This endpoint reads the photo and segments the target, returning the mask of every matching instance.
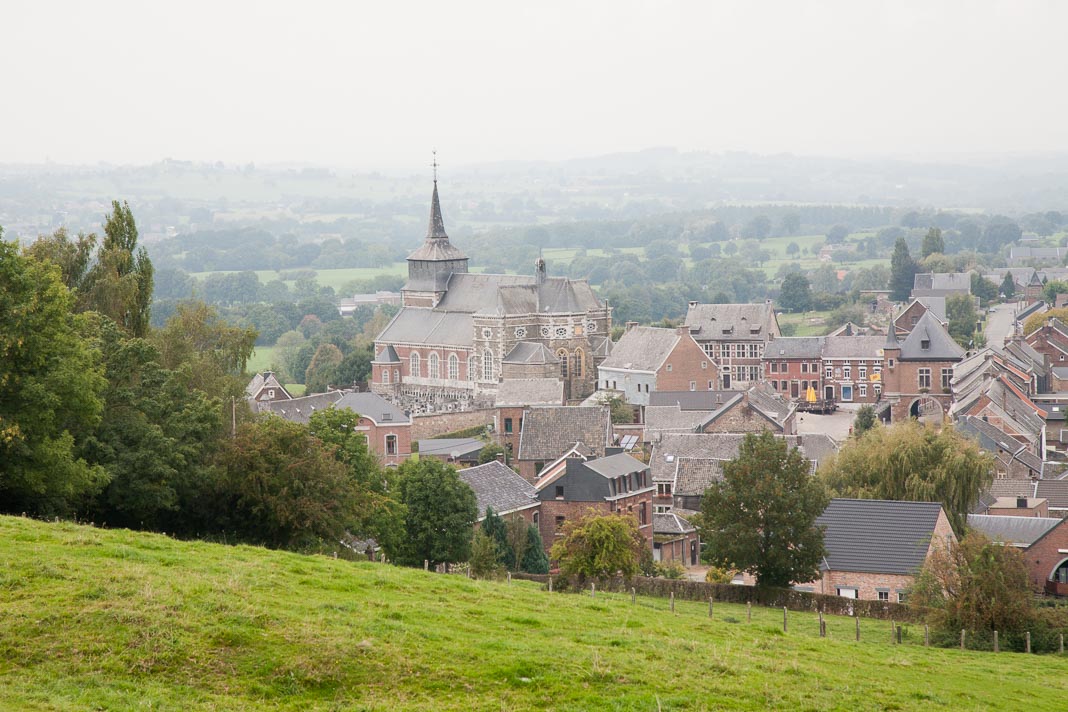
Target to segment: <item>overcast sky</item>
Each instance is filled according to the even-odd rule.
[[[28,0],[0,5],[0,162],[152,162],[162,158],[263,163],[292,161],[384,169],[424,167],[432,147],[451,165],[514,159],[559,159],[654,147],[849,156],[884,155],[920,158],[960,154],[1068,150],[1068,1],[892,2],[505,2],[263,2],[56,2]]]

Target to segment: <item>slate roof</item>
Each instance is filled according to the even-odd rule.
[[[966,293],[970,294],[971,288],[971,280],[970,273],[917,273],[914,278],[914,290],[933,290]]]
[[[695,527],[685,519],[673,513],[653,514],[653,534],[676,535],[683,535],[687,533],[695,531]]]
[[[953,339],[939,321],[928,311],[923,314],[918,322],[901,343],[900,360],[947,361],[958,360],[964,356],[965,352]],[[923,341],[928,341],[928,348],[923,348]]]
[[[933,313],[936,318],[943,322],[947,321],[946,316],[946,296],[920,296],[915,299]]]
[[[492,507],[499,514],[511,512],[537,503],[538,499],[534,487],[511,469],[498,461],[492,461],[485,464],[461,470],[457,474],[475,493],[478,511],[478,517],[480,521],[485,517],[486,507]]]
[[[558,364],[559,360],[543,343],[520,341],[502,359],[502,363],[533,365]]]
[[[965,416],[957,422],[957,428],[960,432],[974,436],[978,441],[982,449],[995,454],[1003,452],[1011,458],[1019,461],[1036,475],[1041,474],[1043,465],[1042,459],[1027,449],[1027,445],[1019,441],[995,425],[976,416]]]
[[[360,415],[370,419],[379,425],[394,423],[399,424],[411,424],[411,419],[408,415],[391,403],[375,393],[367,392],[350,392],[344,394],[333,406],[337,408],[347,408]]]
[[[770,361],[781,359],[821,359],[825,337],[777,337],[766,345],[763,359]]]
[[[305,396],[288,400],[276,401],[265,404],[268,411],[291,422],[307,424],[312,414],[317,411],[333,407],[345,394],[341,391],[332,391],[327,393]]]
[[[659,369],[680,339],[680,335],[674,329],[640,326],[635,326],[625,332],[613,348],[611,355],[600,364],[599,368],[654,372]]]
[[[440,438],[436,439],[424,439],[418,440],[418,450],[420,455],[442,456],[459,458],[480,452],[487,443],[475,438]]]
[[[1035,497],[1047,499],[1049,508],[1059,510],[1068,509],[1068,480],[1047,480],[1043,479],[1037,481],[1033,495]]]
[[[273,389],[280,390],[287,399],[293,398],[278,380],[274,373],[270,371],[264,372],[255,374],[245,389],[246,395],[250,398],[256,398],[263,389]]]
[[[1057,518],[969,514],[967,518],[968,527],[980,531],[993,541],[998,541],[1023,548],[1029,547],[1064,520]]]
[[[650,461],[651,477],[654,482],[672,482],[675,478],[678,460],[684,458],[727,460],[735,458],[746,434],[736,433],[665,433],[653,445]],[[785,436],[788,447],[797,447],[803,457],[815,466],[837,450],[837,446],[831,438],[824,434],[808,434],[801,436]]]
[[[424,244],[408,256],[408,261],[436,261],[467,260],[466,254],[451,244],[445,229],[441,212],[437,184],[435,179],[432,197],[428,228]]]
[[[563,390],[563,382],[557,379],[543,378],[532,379],[508,379],[501,382],[498,386],[496,396],[496,407],[515,406],[540,406],[547,405],[560,406],[564,403]]]
[[[376,341],[437,346],[447,346],[470,347],[473,343],[472,314],[459,312],[449,312],[420,307],[403,307],[379,335]]]
[[[722,479],[722,460],[714,459],[687,457],[676,458],[675,465],[675,476],[672,489],[672,494],[680,496],[702,496],[712,483]]]
[[[648,465],[625,453],[620,453],[609,456],[584,462],[587,468],[609,479],[649,469]]]
[[[604,454],[605,448],[610,443],[611,425],[609,408],[605,406],[556,406],[533,408],[526,412],[520,438],[518,460],[553,461],[576,443],[582,443],[599,456]]]
[[[825,568],[835,571],[861,572],[906,575],[916,574],[925,561],[941,508],[940,503],[877,500],[833,499],[817,520],[817,524],[825,528],[824,540],[826,549]]]
[[[772,337],[780,336],[772,305],[766,304],[693,304],[689,306],[684,324],[691,328],[691,334],[697,341],[763,341]]]
[[[878,359],[880,351],[884,346],[886,339],[884,335],[868,335],[866,336],[848,336],[826,337],[823,349],[822,357],[830,359]]]
[[[712,417],[713,411],[682,410],[676,405],[654,406],[650,405],[645,407],[645,429],[648,437],[651,432],[694,432],[698,426],[706,422]]]
[[[400,363],[399,357],[392,345],[386,344],[378,353],[372,363],[386,364],[387,363],[391,364],[396,363]]]
[[[795,406],[772,390],[768,384],[764,383],[752,387],[745,393],[750,406],[774,421],[781,426],[787,417],[795,410]]]
[[[650,406],[676,406],[685,411],[703,411],[710,412],[718,409],[731,400],[739,395],[738,391],[730,390],[726,391],[650,391]]]

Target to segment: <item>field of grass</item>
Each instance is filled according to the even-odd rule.
[[[277,351],[275,346],[256,346],[253,353],[246,366],[246,371],[250,374],[258,373],[268,369],[274,364],[277,364]],[[304,395],[305,389],[305,384],[289,383],[283,384],[288,392],[294,397]]]
[[[823,322],[829,315],[830,311],[811,311],[803,313],[782,313],[777,316],[780,327],[789,324],[795,326],[794,336],[816,336],[825,335],[828,326]]]
[[[706,604],[680,602],[673,616],[666,600],[607,595],[551,594],[530,582],[498,583],[239,546],[179,542],[160,536],[0,517],[0,699],[4,710],[465,710],[946,709],[1058,709],[1068,691],[1068,661],[1060,657],[939,650],[916,644],[890,645],[887,622],[864,620],[863,643],[853,641],[853,619],[830,617],[828,639],[819,639],[814,616],[791,612],[789,633],[782,633],[782,611],[756,608],[749,624],[743,607],[718,604],[710,621]]]

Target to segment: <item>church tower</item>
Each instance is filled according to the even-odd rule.
[[[429,223],[426,237],[423,245],[407,257],[408,267],[408,280],[402,289],[403,306],[433,307],[438,304],[446,292],[449,278],[453,273],[468,273],[468,257],[460,250],[452,245],[444,227],[439,200],[435,167],[435,174]]]

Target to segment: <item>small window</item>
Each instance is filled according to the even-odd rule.
[[[555,499],[564,499],[564,487],[561,485],[557,485],[555,488]]]
[[[382,384],[390,384],[390,372],[388,368],[384,368],[382,371]]]
[[[268,389],[268,398],[274,399],[275,395],[275,391],[274,389],[270,389],[269,391]]]
[[[671,496],[672,492],[672,483],[657,483],[657,496]]]
[[[877,596],[879,601],[884,601],[889,602],[889,591],[882,590],[877,592]]]
[[[535,511],[532,516],[532,522],[535,527],[539,526],[540,517],[540,513],[536,511]]]
[[[781,362],[780,367],[782,373],[786,373],[788,370],[788,363],[786,362]]]
[[[666,367],[667,372],[671,372],[672,370],[672,364],[668,363]]]
[[[852,369],[850,365],[844,365],[843,368],[843,378],[848,380],[852,378]]]
[[[690,381],[689,386],[689,390],[691,391],[695,391],[696,389],[696,381]]]
[[[906,603],[908,598],[907,592],[903,591],[897,591],[897,603]]]
[[[555,527],[557,531],[563,528],[565,520],[565,516],[559,515],[555,517]]]
[[[921,349],[924,350],[928,350],[930,347],[930,340],[926,339],[922,339],[924,340],[921,340]]]
[[[809,364],[806,362],[802,362],[801,365],[801,373],[806,374],[808,373],[809,369]]]
[[[386,453],[388,455],[397,455],[397,437],[394,435],[387,435],[385,439]]]
[[[887,364],[888,368],[893,369],[895,364],[893,358],[889,358],[891,359],[888,359]]]
[[[773,373],[778,373],[779,370],[778,366],[779,366],[778,362],[771,362],[769,368],[770,372]]]
[[[505,418],[504,423],[504,427],[505,433],[509,434],[513,433],[513,418]]]
[[[702,361],[701,364],[702,369],[707,369],[708,363],[707,361]]]
[[[829,365],[825,367],[825,374],[824,374],[826,378],[833,378],[834,372],[833,366]]]

